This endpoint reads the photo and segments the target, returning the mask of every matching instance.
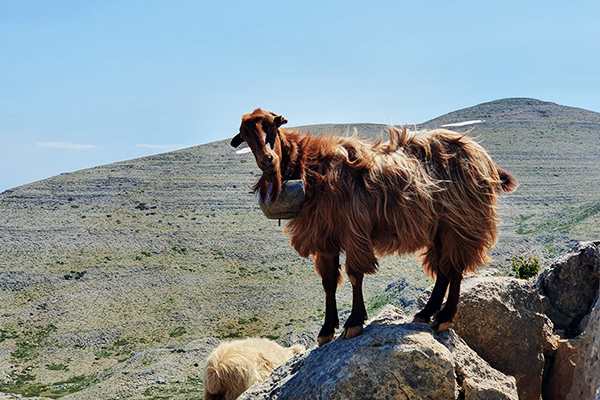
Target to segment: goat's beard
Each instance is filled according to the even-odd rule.
[[[282,177],[279,168],[276,168],[273,174],[263,173],[261,177],[258,182],[254,185],[253,192],[258,194],[263,202],[267,202],[274,203],[277,199],[281,191],[282,185]]]

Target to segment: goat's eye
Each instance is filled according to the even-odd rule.
[[[271,145],[272,148],[273,146],[275,141],[276,135],[276,133],[272,132],[267,132],[266,137],[266,142]]]

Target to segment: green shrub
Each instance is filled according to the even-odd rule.
[[[50,364],[46,364],[46,368],[49,370],[56,371],[69,371],[69,369],[67,365],[66,364],[58,363],[54,363]]]
[[[512,257],[511,262],[512,269],[516,277],[522,279],[528,279],[535,276],[539,273],[540,267],[539,261],[537,257],[531,256],[526,257],[521,255],[517,255],[514,257]]]
[[[187,333],[185,327],[177,327],[174,331],[170,332],[169,335],[171,338],[175,338],[180,337]]]

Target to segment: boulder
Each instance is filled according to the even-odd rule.
[[[260,399],[374,399],[406,398],[415,399],[437,399],[444,400],[462,398],[466,400],[485,399],[518,399],[515,380],[495,370],[467,346],[452,330],[439,334],[434,333],[428,324],[409,323],[401,311],[388,305],[373,321],[366,326],[361,336],[347,340],[337,339],[323,346],[296,356],[280,367],[266,380],[253,386],[240,396],[239,400]]]
[[[542,303],[535,286],[531,281],[510,278],[494,277],[477,278],[464,279],[461,291],[461,299],[454,322],[454,330],[474,351],[494,368],[503,373],[515,377],[520,400],[540,400],[542,392],[542,381],[545,362],[545,352],[551,354],[555,351],[558,338],[552,335],[552,322],[542,314],[543,310]]]
[[[551,266],[543,271],[538,278],[536,283],[543,300],[544,312],[552,321],[556,329],[564,330],[567,337],[576,337],[581,331],[579,324],[590,311],[597,298],[600,279],[600,242],[581,242],[575,246],[573,250],[557,259]]]
[[[558,345],[557,350],[555,354],[552,366],[548,374],[543,390],[544,400],[564,400],[571,389],[572,386],[574,373],[578,355],[579,343],[579,339],[560,339]]]
[[[594,399],[600,399],[600,297],[596,302],[594,307],[590,315],[589,321],[585,330],[579,339],[579,349],[575,364],[571,389],[566,397],[567,400]]]
[[[567,254],[560,257],[538,277],[536,284],[542,298],[544,311],[553,322],[558,333],[567,339],[561,340],[546,381],[544,393],[549,400],[593,399],[598,396],[600,385],[600,328],[600,301],[599,297],[600,281],[600,242],[583,242],[578,244]]]

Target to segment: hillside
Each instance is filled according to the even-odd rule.
[[[133,364],[133,355],[166,349],[187,354],[197,338],[225,339],[247,336],[267,336],[286,344],[300,340],[311,346],[323,315],[324,295],[310,259],[301,259],[290,247],[277,222],[265,219],[250,191],[259,171],[251,154],[237,154],[228,140],[61,175],[3,192],[0,201],[0,392],[17,392],[57,397],[112,378],[109,371],[122,371],[123,366]],[[600,114],[531,99],[503,99],[451,113],[420,125],[419,129],[475,121],[483,121],[449,129],[471,130],[499,165],[516,175],[522,186],[500,202],[502,223],[498,245],[493,251],[492,273],[509,273],[510,258],[516,254],[532,254],[546,261],[578,240],[597,239],[600,229],[600,191],[596,188],[600,175]],[[382,259],[380,274],[365,278],[365,295],[371,310],[386,302],[412,299],[430,283],[412,257]],[[188,359],[185,378],[162,387],[173,399],[197,387],[203,361]],[[353,129],[355,125],[321,125],[301,128],[315,133]],[[385,125],[358,124],[361,135],[371,137],[385,133]],[[337,304],[342,311],[350,305],[350,284],[344,283]],[[140,384],[137,398],[150,398],[154,391]],[[210,339],[200,346],[200,354],[215,343]],[[149,368],[154,361],[149,356],[142,365]]]

